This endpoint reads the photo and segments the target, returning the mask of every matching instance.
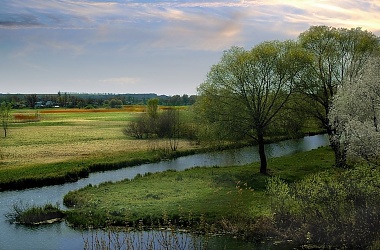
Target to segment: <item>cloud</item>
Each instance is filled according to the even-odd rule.
[[[376,32],[380,31],[380,6],[378,1],[374,0],[360,1],[346,0],[342,1],[310,0],[294,0],[284,1],[280,0],[202,1],[95,1],[52,0],[48,1],[32,0],[17,1],[7,0],[2,0],[0,8],[0,28],[29,28],[93,30],[96,32],[94,38],[87,34],[88,43],[124,42],[124,47],[134,44],[162,47],[207,50],[220,50],[232,45],[239,45],[261,35],[254,31],[265,32],[276,32],[290,36],[295,36],[312,25],[326,25],[338,27],[360,27]]]
[[[26,14],[9,14],[5,13],[5,14],[0,15],[0,26],[11,27],[21,26],[32,27],[39,26],[40,24],[37,19],[34,15]]]
[[[225,12],[224,15],[218,15],[212,14],[206,11],[202,11],[195,13],[182,13],[175,10],[168,10],[169,14],[172,18],[159,28],[159,32],[157,40],[153,41],[153,46],[161,48],[165,47],[175,49],[208,50],[215,51],[224,49],[229,46],[239,44],[243,40],[242,33],[243,27],[241,21],[244,13],[237,11]]]
[[[283,23],[282,29],[287,29],[287,25],[292,24],[300,25],[301,24],[308,26],[315,25],[325,25],[329,26],[350,28],[355,27],[362,27],[373,32],[380,32],[380,24],[378,21],[380,17],[380,4],[377,0],[359,1],[350,0],[340,1],[325,1],[321,0],[317,1],[311,0],[291,0],[287,1],[275,0],[269,1],[257,0],[255,1],[249,1],[252,8],[257,8],[261,11],[257,14],[263,17],[267,16],[271,16],[275,19],[280,19]],[[267,22],[269,23],[272,21],[268,19]]]

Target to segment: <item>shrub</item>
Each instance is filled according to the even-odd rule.
[[[84,107],[86,109],[95,109],[95,107],[93,105],[89,104]]]
[[[267,189],[271,197],[271,204],[275,226],[279,234],[300,244],[311,244],[326,247],[367,248],[374,242],[380,232],[380,171],[367,166],[362,166],[351,170],[347,170],[336,176],[326,172],[315,174],[297,183],[290,185],[277,177],[268,180]]]

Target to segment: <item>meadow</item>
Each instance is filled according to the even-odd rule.
[[[166,147],[166,141],[135,140],[124,135],[122,131],[130,121],[134,119],[145,110],[145,106],[126,106],[122,109],[53,109],[31,110],[13,110],[12,115],[13,119],[6,138],[0,138],[0,189],[23,188],[33,186],[38,186],[72,181],[85,176],[91,171],[95,171],[101,164],[103,169],[108,163],[113,164],[119,163],[129,165],[144,162],[156,161],[160,159],[159,150]],[[179,145],[179,150],[188,150],[196,147],[183,140]],[[121,166],[112,166],[116,168]]]
[[[291,239],[297,245],[312,244],[319,246],[332,247],[343,245],[365,247],[378,244],[378,216],[380,209],[378,202],[380,173],[372,168],[361,168],[350,171],[334,168],[334,153],[328,146],[310,151],[268,160],[269,175],[259,174],[259,162],[241,166],[194,168],[178,172],[172,170],[153,174],[149,173],[114,183],[109,182],[72,191],[64,197],[64,205],[74,208],[61,212],[70,225],[82,227],[100,227],[127,226],[131,228],[174,227],[178,226],[195,233],[227,233],[250,240],[265,240],[270,236],[277,240]],[[166,140],[136,140],[125,135],[122,130],[145,110],[143,106],[130,106],[123,109],[98,109],[90,110],[70,109],[18,110],[13,112],[13,119],[7,138],[0,139],[0,190],[33,187],[74,181],[92,172],[131,166],[206,150],[200,146],[185,140],[180,141],[179,152],[171,153]],[[47,216],[43,208],[33,207],[25,215],[39,213],[44,218],[54,212],[49,211]],[[305,128],[309,133],[314,126]],[[186,109],[182,109],[182,114],[186,114]]]

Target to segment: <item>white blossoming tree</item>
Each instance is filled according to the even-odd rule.
[[[361,75],[357,77],[354,81],[347,81],[342,87],[338,88],[337,93],[333,100],[332,106],[329,113],[330,124],[333,130],[332,139],[338,146],[339,150],[336,161],[342,166],[346,165],[348,159],[350,161],[364,160],[370,162],[377,162],[380,158],[380,129],[378,124],[380,116],[380,54],[372,58],[366,65]]]

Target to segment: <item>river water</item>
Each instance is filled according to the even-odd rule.
[[[12,205],[21,201],[25,204],[43,205],[47,203],[58,204],[62,206],[63,196],[72,190],[78,189],[90,184],[94,185],[109,181],[118,181],[127,178],[132,179],[138,174],[143,174],[149,172],[161,172],[169,169],[182,170],[196,166],[219,166],[242,165],[260,160],[255,146],[232,150],[227,150],[220,152],[205,153],[177,158],[173,160],[150,164],[145,164],[133,167],[111,171],[95,173],[90,174],[88,178],[85,178],[73,183],[24,190],[0,192],[0,249],[4,250],[33,249],[83,249],[84,243],[82,232],[73,229],[64,222],[36,227],[26,227],[21,225],[11,224],[5,219],[5,214],[10,211]],[[285,141],[266,145],[267,157],[277,157],[303,151],[308,151],[323,146],[328,145],[328,137],[325,135],[318,135],[314,136],[308,136],[301,139]],[[245,249],[253,246],[248,246],[247,243],[225,237],[210,239],[209,248],[220,249],[221,244],[229,249]]]

